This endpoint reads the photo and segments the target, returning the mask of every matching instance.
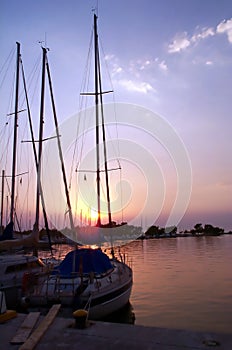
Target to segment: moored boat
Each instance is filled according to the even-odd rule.
[[[35,275],[45,271],[46,267],[42,260],[32,255],[27,255],[20,253],[10,253],[3,254],[3,252],[0,256],[0,291],[5,293],[6,300],[6,304],[8,308],[14,308],[18,306],[22,295],[23,281],[25,274],[28,273]]]
[[[62,262],[56,267],[46,276],[39,279],[35,285],[29,288],[26,295],[30,301],[30,305],[36,306],[47,305],[54,303],[70,306],[76,309],[80,308],[88,311],[88,317],[92,319],[100,319],[120,309],[128,303],[131,293],[133,281],[133,276],[132,269],[128,262],[120,255],[118,260],[114,255],[113,244],[114,240],[125,240],[129,232],[137,238],[141,232],[141,228],[133,231],[132,227],[125,222],[117,223],[112,218],[108,161],[107,157],[105,125],[103,113],[103,94],[113,91],[103,91],[102,87],[98,38],[97,23],[97,16],[94,14],[94,80],[95,91],[92,93],[85,92],[81,95],[93,95],[95,98],[95,105],[93,117],[95,117],[96,123],[95,127],[96,135],[95,143],[96,149],[96,170],[90,171],[96,173],[96,207],[97,221],[95,226],[90,224],[82,226],[75,230],[73,238],[75,242],[82,244],[93,245],[100,245],[105,242],[109,243],[112,248],[112,258],[110,259],[101,249],[83,248],[79,248],[72,251],[67,254]],[[103,211],[101,199],[106,192],[107,213]],[[100,147],[101,137],[102,139],[103,148]],[[105,164],[102,170],[101,164]]]
[[[82,248],[71,251],[67,254],[62,262],[51,271],[46,277],[42,277],[32,288],[29,288],[25,296],[27,297],[31,306],[47,306],[53,303],[60,303],[64,306],[69,306],[75,309],[86,309],[89,313],[89,318],[94,319],[100,319],[118,310],[128,303],[131,292],[133,280],[132,271],[131,267],[123,260],[123,256],[120,261],[114,257],[111,259],[100,249]]]

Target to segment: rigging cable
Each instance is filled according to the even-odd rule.
[[[2,67],[0,71],[0,75],[2,73],[5,66],[7,65],[7,67],[0,83],[0,88],[2,88],[2,86],[5,80],[10,67],[14,58],[15,50],[13,47],[12,49],[7,57],[6,61],[4,62]]]
[[[76,193],[75,200],[75,213],[77,216],[78,190],[78,184],[77,167],[78,169],[82,159],[84,146],[84,137],[87,131],[86,128],[86,115],[87,103],[87,99],[84,100],[83,96],[81,94],[79,97],[79,106],[78,111],[79,109],[78,118],[79,116],[77,123],[76,134],[72,159],[71,166],[70,176],[69,181],[69,188],[71,188],[73,174],[74,168],[75,163],[75,195]],[[89,85],[90,75],[90,63],[92,56],[92,49],[91,51],[93,40],[93,29],[90,38],[90,42],[85,68],[85,73],[81,85],[81,91],[86,89]],[[80,152],[78,152],[78,141],[81,142],[80,148]],[[78,135],[81,135],[81,140],[78,140]],[[83,122],[83,125],[80,124]]]
[[[81,122],[83,119],[83,127],[81,135],[81,144],[80,149],[79,158],[76,162],[76,167],[74,168],[78,168],[80,163],[82,159],[83,150],[84,146],[84,138],[86,131],[85,125],[86,119],[87,100],[85,100],[85,106],[84,103],[84,99],[82,95],[80,95],[79,98],[79,119],[77,125],[76,135],[74,147],[70,177],[70,187],[71,185],[71,179],[75,160],[75,156],[77,152],[78,140],[78,135],[80,134]],[[91,35],[89,48],[85,67],[85,71],[81,86],[81,90],[85,90],[89,86],[90,72],[90,65],[89,63],[91,59],[92,55],[92,50],[91,50],[93,39],[93,30],[91,34]],[[80,116],[85,115],[82,117]]]
[[[118,165],[118,169],[120,170],[120,188],[121,208],[121,214],[122,222],[124,222],[124,212],[123,199],[122,180],[122,168],[120,162],[121,154],[119,144],[119,135],[117,118],[116,107],[115,95],[114,91],[113,84],[110,73],[109,72],[109,68],[107,60],[104,58],[106,57],[102,43],[101,39],[100,42],[100,43],[102,54],[103,52],[104,61],[106,68],[106,70],[110,84],[110,88],[113,92],[112,96],[113,98],[114,115],[116,132],[117,147],[117,151],[114,147],[114,143],[112,143],[112,147],[113,147],[115,151],[115,155],[119,155],[115,157]],[[108,128],[107,130],[110,136],[110,131]]]

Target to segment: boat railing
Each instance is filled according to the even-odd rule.
[[[124,266],[125,267],[126,267],[125,265],[129,266],[132,270],[133,262],[132,258],[126,253],[117,252],[119,253],[115,254],[114,259],[115,259],[121,262]]]

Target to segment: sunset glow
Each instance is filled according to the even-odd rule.
[[[192,0],[187,2],[175,0],[134,2],[130,0],[113,2],[98,0],[99,37],[103,47],[101,54],[102,62],[103,90],[114,90],[114,94],[103,95],[107,104],[106,113],[109,167],[116,170],[110,172],[112,208],[113,219],[118,222],[125,221],[146,228],[153,224],[162,226],[176,224],[182,229],[192,227],[197,222],[208,223],[232,230],[232,159],[231,155],[232,45],[232,3],[228,1],[218,2]],[[94,105],[94,96],[89,96],[88,105],[79,103],[89,46],[93,21],[92,1],[71,1],[62,4],[44,0],[37,2],[24,0],[19,1],[1,1],[1,23],[0,94],[2,102],[0,108],[0,171],[5,170],[6,177],[4,196],[4,226],[9,217],[11,174],[12,134],[14,115],[10,115],[14,109],[15,41],[21,42],[22,59],[27,81],[35,138],[38,139],[41,78],[41,43],[49,48],[48,57],[52,75],[55,99],[72,207],[76,225],[95,224],[97,219],[96,200],[96,179],[94,115],[88,108],[81,125],[79,111]],[[20,141],[31,140],[26,111],[19,112],[17,174],[24,174],[17,177],[16,209],[19,221],[26,228],[32,227],[35,217],[35,202],[36,174],[31,144]],[[49,221],[56,227],[69,226],[65,196],[56,139],[43,142],[42,180]],[[54,135],[54,124],[49,93],[46,89],[44,132],[44,139]],[[104,178],[102,174],[102,199],[103,222],[107,217],[107,205]],[[26,109],[25,100],[21,83],[20,90],[20,110]],[[93,91],[92,78],[89,78],[89,90]]]

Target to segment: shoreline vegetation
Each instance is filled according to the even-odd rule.
[[[163,238],[188,237],[192,237],[213,236],[218,236],[226,234],[232,234],[232,231],[229,231],[225,232],[224,228],[216,227],[210,224],[205,224],[204,226],[202,223],[198,223],[191,229],[178,232],[177,233],[178,229],[176,226],[167,228],[163,228],[158,226],[152,226],[138,239],[144,239]]]
[[[198,223],[191,229],[178,232],[178,228],[176,226],[172,227],[165,228],[153,225],[148,228],[149,229],[136,239],[144,240],[142,239],[153,239],[168,238],[187,237],[191,237],[214,236],[220,236],[226,234],[232,234],[232,231],[225,232],[224,228],[216,227],[210,224],[204,224]],[[63,233],[56,229],[50,229],[49,231],[51,239],[52,244],[59,244],[71,243],[69,238],[66,237]],[[23,231],[19,232],[19,231],[14,232],[14,237],[16,239],[29,236],[33,232],[30,230],[26,230],[28,231]],[[39,238],[40,242],[46,242],[48,238],[47,236],[47,232],[44,228],[39,231]],[[3,227],[2,230],[3,233]]]

